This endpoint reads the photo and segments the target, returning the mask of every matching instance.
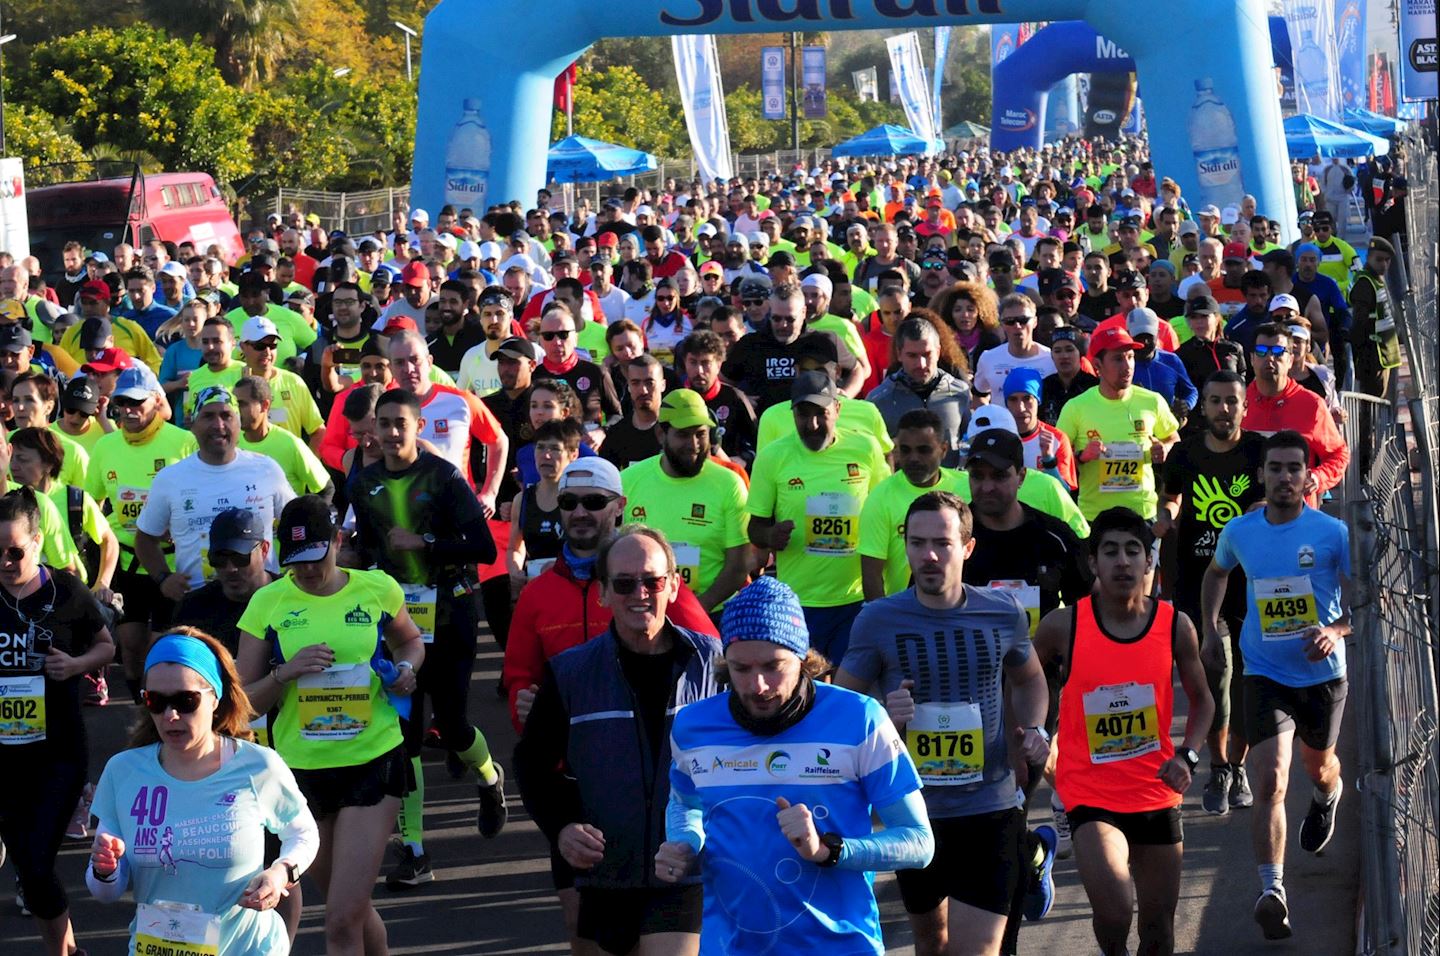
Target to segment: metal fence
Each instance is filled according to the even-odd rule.
[[[1352,695],[1359,725],[1363,885],[1359,952],[1397,956],[1440,955],[1440,699],[1437,695],[1437,666],[1440,662],[1440,512],[1436,494],[1440,471],[1436,455],[1437,397],[1437,265],[1440,259],[1440,189],[1433,138],[1423,131],[1405,136],[1403,169],[1410,182],[1407,255],[1399,256],[1388,282],[1405,356],[1396,404],[1346,398],[1353,417],[1347,427],[1356,461],[1345,487],[1354,569]]]
[[[280,190],[273,196],[250,206],[251,214],[261,219],[273,212],[287,218],[294,212],[319,215],[321,227],[328,231],[339,229],[351,235],[362,235],[379,230],[389,231],[392,227],[392,218],[395,212],[407,212],[409,203],[409,188],[397,188],[355,192],[334,192],[287,188]]]

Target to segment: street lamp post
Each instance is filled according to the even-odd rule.
[[[405,35],[405,47],[406,61],[407,81],[413,83],[414,78],[413,73],[411,49],[411,39],[418,36],[417,31],[405,24],[398,21],[393,21],[393,25]]]

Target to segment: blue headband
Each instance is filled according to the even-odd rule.
[[[157,664],[166,663],[180,664],[196,672],[210,683],[218,698],[223,698],[223,686],[217,659],[209,646],[197,638],[181,634],[172,634],[161,637],[150,649],[145,660],[146,673]]]

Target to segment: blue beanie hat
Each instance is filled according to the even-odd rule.
[[[724,607],[720,627],[723,645],[728,646],[737,641],[768,641],[791,651],[803,659],[810,646],[808,629],[798,597],[791,588],[772,577],[761,577],[735,595]]]

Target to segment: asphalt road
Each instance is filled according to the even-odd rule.
[[[392,953],[458,956],[568,952],[558,908],[551,889],[546,842],[524,813],[512,782],[510,826],[492,841],[476,833],[474,783],[451,781],[439,757],[427,761],[427,845],[436,869],[436,881],[417,890],[396,894],[377,883],[375,901],[387,924]],[[1296,934],[1287,943],[1264,943],[1250,915],[1259,888],[1249,841],[1249,811],[1237,811],[1224,818],[1208,817],[1199,806],[1199,781],[1185,802],[1185,868],[1176,926],[1177,953],[1214,954],[1303,953],[1307,956],[1340,956],[1354,952],[1354,924],[1359,877],[1358,816],[1352,772],[1346,768],[1347,794],[1334,841],[1321,858],[1300,852],[1293,838],[1312,791],[1296,763],[1289,800],[1291,835],[1285,876]],[[1097,951],[1090,928],[1090,913],[1072,861],[1060,861],[1056,869],[1057,899],[1051,914],[1041,923],[1027,924],[1020,936],[1020,953],[1089,956]],[[67,843],[58,866],[71,898],[71,913],[81,944],[94,956],[125,953],[133,907],[125,902],[103,907],[91,898],[82,881],[89,841]],[[501,657],[488,638],[483,638],[472,690],[471,714],[506,764],[515,738],[495,689]],[[106,757],[120,748],[138,709],[126,702],[86,711],[92,746],[92,780],[97,779]],[[0,954],[41,952],[33,920],[20,917],[10,896],[13,874],[8,864],[0,874]],[[891,876],[882,876],[876,883],[889,953],[911,952],[910,933]],[[295,953],[323,954],[323,916],[316,893],[309,894]],[[1043,790],[1036,796],[1032,825],[1049,820],[1048,795]],[[1348,719],[1341,760],[1354,752]]]

